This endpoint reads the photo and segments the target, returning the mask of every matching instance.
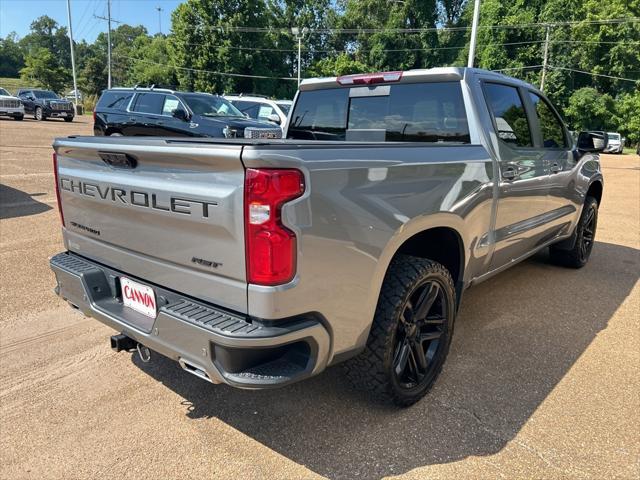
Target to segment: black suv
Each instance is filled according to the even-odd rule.
[[[62,118],[67,122],[72,122],[75,115],[75,111],[72,102],[59,97],[54,91],[28,88],[22,88],[17,91],[17,95],[24,105],[25,114],[32,114],[36,120],[45,120],[48,118]]]
[[[94,111],[94,134],[98,136],[122,135],[129,136],[180,136],[233,138],[237,137],[256,138],[281,138],[282,134],[281,129],[270,124],[249,119],[228,101],[220,96],[206,93],[191,93],[155,88],[117,88],[103,91]]]

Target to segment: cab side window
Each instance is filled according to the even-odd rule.
[[[561,121],[546,101],[535,93],[529,92],[530,98],[535,107],[543,139],[543,148],[565,148],[568,146],[566,140],[563,127]]]
[[[503,84],[485,83],[484,89],[488,104],[496,126],[498,137],[504,142],[516,147],[533,147],[530,127],[524,105],[517,88]]]

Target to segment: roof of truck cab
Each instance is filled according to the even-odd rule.
[[[428,69],[415,69],[402,71],[402,76],[400,80],[396,82],[384,82],[372,84],[373,85],[401,83],[415,83],[423,81],[459,81],[469,76],[481,75],[485,78],[494,78],[497,80],[507,80],[521,84],[530,88],[536,88],[523,81],[507,76],[501,73],[477,68],[459,67],[437,67]],[[338,81],[338,77],[322,77],[318,78],[309,78],[302,81],[299,87],[300,91],[331,88],[349,88],[355,86],[364,86],[362,85],[341,85]],[[354,75],[366,75],[366,73]],[[374,74],[379,72],[370,72]]]

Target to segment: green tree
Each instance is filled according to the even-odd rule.
[[[12,32],[3,39],[0,39],[0,77],[9,77],[14,78],[19,76],[20,69],[24,67],[24,53],[18,42],[16,33]]]
[[[192,70],[180,69],[176,71],[181,88],[221,93],[235,91],[250,92],[263,91],[267,93],[274,92],[281,81],[274,79],[263,79],[222,75],[214,72],[273,77],[284,76],[285,66],[281,61],[275,65],[266,49],[276,49],[273,36],[268,32],[244,32],[226,28],[248,26],[267,29],[273,21],[272,16],[264,0],[187,0],[176,8],[172,15],[171,56],[177,66]]]
[[[53,90],[57,92],[62,92],[69,83],[70,77],[68,70],[59,65],[58,61],[50,50],[41,47],[36,49],[25,58],[25,65],[20,72],[21,78],[27,82],[31,83],[35,83],[45,88]]]
[[[80,90],[88,94],[98,95],[103,90],[107,88],[107,81],[108,77],[106,63],[106,57],[96,55],[87,58],[82,69],[80,71],[79,86]]]
[[[353,35],[341,35],[338,43],[343,51],[353,52],[353,59],[368,66],[367,71],[402,70],[430,67],[440,65],[437,49],[440,44],[436,31],[417,33],[400,33],[393,29],[418,28],[435,28],[438,18],[438,11],[436,0],[407,0],[392,2],[385,0],[348,0],[341,2],[344,11],[338,23],[340,27],[347,29],[376,29],[376,32],[364,32]]]
[[[619,119],[615,114],[615,102],[611,95],[598,92],[595,88],[589,87],[584,87],[574,92],[569,99],[567,107],[565,111],[571,125],[574,130],[616,130],[619,124]]]
[[[142,85],[175,86],[177,82],[175,68],[170,66],[170,59],[168,51],[168,41],[165,36],[157,35],[151,38],[145,35],[141,35],[134,40],[131,55],[140,61],[131,61],[131,67],[127,74],[127,79],[126,83],[130,85]]]
[[[40,48],[45,48],[51,52],[58,65],[67,68],[71,67],[69,40],[66,27],[60,25],[53,19],[45,15],[38,18],[30,24],[30,33],[23,38],[20,42],[23,49],[29,54],[33,53]]]
[[[632,145],[640,143],[640,89],[633,92],[624,94],[618,97],[616,105],[619,119],[620,118],[618,131],[627,138],[627,145]]]

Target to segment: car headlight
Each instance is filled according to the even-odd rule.
[[[225,126],[223,129],[223,135],[227,138],[236,138],[238,133],[237,129],[229,127],[230,126]]]

